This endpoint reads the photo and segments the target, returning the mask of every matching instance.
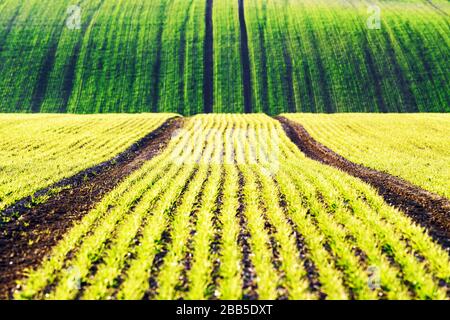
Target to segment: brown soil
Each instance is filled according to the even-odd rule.
[[[389,204],[404,212],[416,222],[427,229],[431,236],[446,249],[450,248],[450,200],[422,189],[404,180],[386,173],[377,171],[354,163],[346,159],[315,140],[309,134],[304,127],[299,124],[282,117],[277,117],[289,138],[296,144],[305,155],[312,159],[339,169],[373,186],[384,199]]]
[[[205,32],[203,52],[203,64],[204,68],[203,77],[203,93],[204,113],[213,113],[214,95],[214,43],[213,20],[213,0],[206,0],[205,17]]]
[[[237,216],[240,225],[240,229],[238,237],[238,243],[242,250],[242,257],[241,262],[242,268],[243,290],[244,294],[242,299],[247,300],[258,300],[258,291],[257,293],[258,286],[256,281],[257,275],[251,258],[252,250],[251,252],[250,241],[251,235],[248,228],[248,222],[245,213],[245,205],[243,189],[244,189],[245,181],[244,177],[241,171],[239,171],[239,204]]]
[[[74,223],[78,221],[87,213],[108,193],[133,172],[140,168],[144,163],[162,152],[169,142],[174,131],[182,127],[184,120],[180,118],[171,118],[160,127],[111,160],[77,174],[69,179],[65,179],[51,187],[37,193],[39,195],[45,194],[56,187],[64,186],[63,190],[53,195],[44,203],[32,207],[32,197],[25,198],[4,211],[2,215],[12,214],[19,215],[18,219],[12,221],[3,226],[0,236],[0,299],[10,298],[15,286],[16,281],[22,277],[27,269],[32,268],[39,264],[44,257]]]
[[[240,50],[242,70],[242,83],[244,99],[244,113],[252,113],[252,89],[251,68],[249,48],[249,44],[245,15],[244,0],[238,0],[238,10],[240,26]]]
[[[303,265],[306,271],[306,276],[309,282],[309,287],[312,292],[317,294],[320,300],[324,300],[326,298],[326,294],[321,291],[322,284],[319,279],[318,271],[316,266],[310,257],[310,252],[305,242],[304,236],[298,232],[296,225],[293,221],[289,216],[287,202],[284,194],[278,189],[279,203],[280,206],[285,213],[287,221],[292,229],[292,236],[295,236],[296,245],[299,255],[300,260],[303,261]],[[278,183],[275,179],[275,181],[278,186]]]

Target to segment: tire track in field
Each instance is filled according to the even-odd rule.
[[[241,54],[242,74],[244,101],[244,113],[251,113],[253,108],[252,107],[252,89],[251,68],[249,48],[248,41],[248,35],[245,17],[245,13],[244,0],[238,0],[239,10],[240,36],[240,48]]]
[[[450,200],[425,190],[402,179],[352,162],[331,150],[314,139],[306,130],[302,125],[281,116],[275,117],[282,125],[287,135],[298,147],[305,155],[312,159],[322,163],[339,169],[373,186],[389,205],[393,206],[405,213],[413,220],[427,230],[431,237],[437,241],[445,249],[450,248]]]
[[[49,42],[49,46],[43,59],[40,66],[31,97],[31,113],[39,113],[45,98],[51,73],[54,67],[56,60],[56,54],[58,50],[58,46],[65,27],[64,24],[66,21],[64,18],[61,25],[55,25],[53,30],[52,30]]]
[[[156,55],[152,70],[152,78],[150,90],[150,94],[148,98],[148,102],[150,103],[151,109],[154,113],[158,112],[159,94],[161,74],[161,62],[163,50],[163,34],[167,12],[170,0],[163,2],[160,6],[158,16],[159,25],[155,42],[155,46],[157,49]]]
[[[183,21],[180,31],[181,35],[180,36],[180,41],[179,64],[179,72],[180,80],[178,88],[179,99],[178,114],[184,114],[185,110],[184,111],[185,105],[184,97],[185,89],[185,79],[186,57],[186,48],[187,42],[186,35],[186,31],[191,15],[191,9],[194,1],[190,0],[189,6],[186,10],[186,15]]]
[[[284,46],[283,51],[284,60],[286,68],[286,72],[284,78],[284,80],[287,86],[286,87],[286,97],[288,105],[287,106],[290,113],[295,113],[296,111],[295,96],[293,82],[293,69],[292,60],[287,48],[285,47]],[[286,38],[285,41],[286,43]]]
[[[318,71],[318,77],[317,81],[319,86],[320,92],[323,98],[323,102],[326,113],[334,113],[335,111],[331,92],[331,88],[324,63],[320,54],[319,40],[314,31],[314,26],[309,21],[307,27],[310,40],[312,52]]]
[[[399,84],[399,92],[403,101],[403,105],[405,105],[408,112],[419,112],[417,102],[413,93],[409,82],[405,74],[402,69],[399,61],[398,60],[398,55],[395,50],[393,40],[388,32],[384,31],[383,30],[382,34],[385,40],[385,44],[387,53],[387,57],[390,61],[390,63],[394,70],[394,75]],[[389,30],[387,25],[384,22],[381,27],[385,30]]]
[[[425,98],[426,101],[427,96],[431,98],[433,93],[429,92],[426,92],[427,84],[431,84],[432,88],[440,87],[438,83],[440,78],[435,76],[439,74],[435,72],[436,70],[433,65],[433,57],[428,54],[426,38],[423,37],[422,33],[416,34],[415,33],[414,29],[409,22],[405,22],[402,28],[409,35],[415,34],[416,41],[414,43],[414,51],[419,57],[420,63],[415,63],[410,67],[413,75],[414,75],[414,81],[422,93],[421,98]],[[433,112],[433,105],[430,105],[425,102],[424,105],[425,109],[420,111]],[[400,41],[399,44],[406,50],[411,50],[412,45],[407,45]],[[442,105],[447,105],[448,105],[448,100],[447,104],[443,101]],[[439,112],[445,112],[443,109]],[[419,65],[422,64],[423,68]]]
[[[22,277],[25,269],[32,267],[39,263],[72,225],[87,213],[108,193],[115,188],[118,184],[148,161],[162,152],[170,141],[174,131],[182,127],[184,120],[180,118],[171,118],[158,128],[137,142],[125,151],[111,160],[81,172],[52,186],[47,189],[37,193],[32,197],[28,197],[1,212],[1,216],[11,216],[15,213],[20,213],[20,219],[16,219],[2,226],[2,233],[0,233],[0,298],[8,298],[15,285],[15,281]],[[43,203],[32,207],[33,199],[45,195],[50,197]],[[62,191],[52,195],[49,191],[57,187],[63,187]]]
[[[56,58],[56,54],[58,46],[58,41],[55,39],[53,39],[48,49],[45,57],[41,65],[40,69],[32,95],[31,102],[31,113],[39,113],[42,104],[44,100],[48,85],[49,77],[55,63]],[[52,36],[52,38],[59,38],[59,36]]]
[[[213,113],[214,95],[214,46],[213,23],[213,0],[206,0],[205,23],[205,36],[204,41],[203,64],[204,68],[203,81],[203,93],[204,113]]]
[[[177,212],[177,208],[181,206],[184,200],[183,197],[198,174],[200,170],[198,166],[196,166],[183,187],[183,189],[178,199],[171,209],[167,211],[170,212],[170,221],[168,229],[164,230],[164,234],[161,238],[160,243],[161,248],[158,254],[155,256],[150,269],[149,287],[144,297],[146,300],[155,298],[159,293],[159,282],[158,282],[162,267],[166,261],[165,259],[173,242],[175,236],[173,227],[172,225],[175,219],[174,214],[182,214],[181,212]],[[184,256],[182,260],[184,267],[180,272],[176,291],[183,291],[187,292],[189,288],[189,283],[188,272],[191,270],[194,251],[193,244],[194,235],[198,232],[196,228],[198,218],[197,214],[200,208],[200,205],[205,194],[205,187],[211,175],[211,167],[209,167],[205,177],[202,182],[201,186],[196,195],[194,203],[189,214],[189,222],[190,230],[188,239],[186,239]],[[206,143],[202,146],[201,157],[203,157],[207,148],[207,144]],[[210,130],[205,139],[205,142],[211,134]]]
[[[265,46],[265,34],[262,27],[259,27],[259,48],[261,56],[261,77],[262,87],[261,98],[260,102],[262,106],[263,113],[270,114],[269,100],[268,87],[268,83],[267,60],[267,52]]]
[[[261,104],[261,108],[263,113],[270,114],[269,97],[268,87],[269,87],[268,81],[267,60],[267,50],[265,46],[266,40],[266,35],[265,31],[267,27],[267,3],[265,0],[262,4],[262,18],[259,18],[258,23],[258,47],[260,58],[261,59],[259,69],[256,66],[256,71],[258,75],[260,80],[255,79],[257,84],[259,81],[259,85],[255,94],[255,102]]]
[[[143,27],[141,23],[137,23],[135,27],[136,28],[132,33],[133,45],[132,43],[131,53],[128,57],[132,59],[128,60],[129,70],[128,74],[131,75],[132,80],[129,80],[127,84],[124,84],[124,87],[127,87],[126,92],[127,97],[130,104],[134,104],[134,109],[135,111],[137,106],[141,111],[141,105],[137,105],[133,96],[133,91],[137,83],[138,79],[136,75],[137,66],[138,62],[136,57],[140,56],[139,55],[139,38],[142,31]],[[142,1],[138,9],[134,8],[134,12],[138,11],[138,13],[134,15],[134,19],[140,22],[142,14],[144,14],[145,10],[143,10],[144,4]]]
[[[372,81],[372,86],[374,87],[377,104],[379,109],[382,113],[386,113],[389,111],[384,100],[382,86],[382,76],[377,69],[373,54],[370,48],[369,41],[367,33],[365,33],[363,37],[363,48],[362,48],[366,65],[368,69],[369,76]]]
[[[383,95],[383,76],[377,67],[375,56],[372,50],[371,51],[369,36],[366,29],[362,28],[361,30],[362,34],[362,42],[363,40],[362,51],[364,60],[368,69],[368,75],[372,81],[373,86],[374,88],[375,98],[380,111],[383,113],[389,112],[389,108],[386,103],[385,99]],[[346,0],[347,5],[351,6],[353,10],[357,10],[356,5],[352,1]]]
[[[3,50],[4,46],[7,41],[7,39],[12,30],[12,29],[14,26],[14,24],[20,13],[20,9],[21,9],[23,5],[23,1],[21,1],[18,5],[15,11],[7,23],[6,26],[4,33],[0,36],[2,36],[0,40],[0,54]]]
[[[67,66],[64,71],[62,89],[62,104],[60,108],[59,112],[66,113],[69,100],[71,96],[74,86],[76,68],[79,58],[84,40],[95,18],[96,14],[100,9],[105,2],[105,0],[101,0],[88,17],[86,21],[82,26],[80,31],[80,35],[76,44],[73,49]]]
[[[295,91],[294,86],[294,70],[291,53],[289,47],[289,43],[290,39],[282,32],[283,50],[283,56],[285,68],[283,78],[284,85],[282,89],[286,97],[287,107],[288,112],[295,113],[296,111]],[[290,29],[286,22],[289,20],[287,13],[289,6],[289,1],[285,0],[283,4],[284,6],[284,19],[286,31]]]

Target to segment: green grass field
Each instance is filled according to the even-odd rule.
[[[205,112],[237,112],[250,111],[277,114],[283,112],[445,112],[450,110],[449,2],[442,0],[425,1],[295,0],[278,1],[258,0],[230,0],[212,1],[212,29],[205,28],[206,0],[108,0],[26,0],[3,0],[0,7],[0,112],[61,112],[84,113],[133,112],[174,112],[187,115]],[[371,30],[366,26],[371,13],[367,10],[372,3],[381,8],[381,29]],[[81,22],[78,28],[70,28],[75,12],[66,12],[70,5],[79,5]],[[212,106],[204,104],[204,93],[211,86]],[[248,51],[242,51],[243,29],[247,35]],[[204,53],[208,41],[212,41],[213,54]],[[244,95],[246,89],[251,101],[246,111]],[[212,80],[204,76],[208,66],[213,70]],[[246,60],[251,63],[248,69],[243,67]],[[243,5],[241,21],[239,2]]]
[[[450,116],[446,114],[423,114],[405,115],[391,114],[387,115],[359,114],[320,115],[306,114],[285,114],[287,118],[294,120],[303,125],[308,132],[317,140],[339,154],[356,163],[403,178],[425,189],[436,193],[450,199],[450,150],[449,146],[450,138]]]
[[[173,115],[167,114],[115,115],[92,115],[86,116],[68,115],[40,115],[0,115],[0,211],[22,198],[49,186],[54,183],[112,158],[143,137],[160,126]]]

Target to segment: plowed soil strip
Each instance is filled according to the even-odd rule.
[[[80,35],[73,50],[68,64],[65,70],[63,80],[63,87],[62,92],[63,104],[60,110],[61,113],[66,113],[69,100],[73,90],[75,78],[76,71],[76,67],[79,59],[83,44],[83,42],[93,21],[96,14],[100,9],[105,2],[104,0],[101,0],[89,16],[82,26],[81,30]]]
[[[144,163],[162,152],[169,142],[174,131],[182,127],[184,120],[180,118],[171,118],[160,127],[111,160],[92,168],[88,169],[60,182],[48,189],[52,189],[56,186],[66,186],[63,190],[49,197],[46,202],[30,208],[32,202],[31,197],[21,200],[15,205],[5,210],[2,214],[18,213],[20,218],[3,226],[0,235],[0,298],[7,298],[15,285],[15,281],[21,277],[25,269],[36,266],[72,225],[92,209],[95,205],[99,201],[129,175],[140,168]],[[40,194],[46,194],[42,190]]]
[[[190,0],[189,6],[186,10],[186,15],[183,21],[182,27],[180,29],[180,41],[179,64],[179,69],[180,81],[178,87],[178,91],[179,97],[183,97],[185,93],[185,75],[187,50],[187,46],[189,43],[187,38],[188,26],[191,16],[191,9],[193,6],[193,0]],[[183,99],[180,99],[178,107],[178,113],[183,115],[185,103]]]
[[[150,94],[149,98],[151,101],[152,111],[156,113],[158,110],[159,99],[160,95],[159,94],[161,75],[162,50],[163,44],[163,32],[164,26],[167,16],[167,4],[164,3],[160,5],[159,18],[160,23],[155,44],[157,49],[155,59],[152,70],[152,82],[150,90]]]
[[[250,64],[250,58],[248,42],[248,36],[245,17],[244,0],[239,0],[239,10],[240,32],[240,39],[241,57],[243,73],[242,79],[243,79],[244,105],[244,109],[245,113],[252,113],[252,88]]]
[[[242,268],[243,290],[243,300],[257,300],[258,298],[256,278],[257,278],[254,265],[251,259],[251,255],[252,253],[249,242],[251,236],[248,227],[248,223],[247,219],[245,215],[245,206],[244,195],[243,191],[245,182],[243,175],[241,171],[239,171],[239,203],[238,214],[237,216],[239,220],[240,228],[238,239],[239,246],[242,248],[242,259],[241,263],[243,267]]]
[[[287,135],[300,149],[307,156],[312,159],[337,168],[368,183],[377,189],[379,194],[383,197],[386,202],[404,212],[420,225],[428,230],[429,234],[439,243],[445,248],[450,248],[450,201],[447,199],[415,186],[410,183],[399,178],[386,173],[377,171],[354,163],[346,159],[315,140],[309,134],[301,125],[282,117],[275,118],[280,121]]]
[[[394,39],[386,32],[381,33],[384,35],[386,46],[387,58],[389,58],[388,62],[393,69],[394,73],[397,77],[398,89],[402,99],[402,103],[404,104],[407,111],[412,113],[420,111],[418,107],[417,102],[412,90],[412,86],[405,73],[402,69],[401,64],[398,53],[396,53],[395,48]],[[382,24],[383,31],[389,28]],[[400,38],[396,40],[400,42]]]
[[[16,10],[7,23],[6,26],[5,30],[1,36],[0,43],[0,52],[2,52],[4,48],[5,42],[6,44],[7,39],[13,28],[18,17],[23,6],[23,2],[20,2],[17,6]]]
[[[203,89],[204,107],[204,113],[212,113],[213,111],[214,97],[213,93],[214,83],[214,65],[213,24],[213,0],[206,0],[205,23],[204,53],[203,57],[204,69]]]

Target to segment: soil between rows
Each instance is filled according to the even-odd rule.
[[[15,213],[19,214],[20,218],[4,225],[0,233],[0,299],[6,299],[11,298],[17,280],[24,276],[26,270],[39,264],[72,225],[90,211],[105,195],[111,191],[128,176],[141,167],[146,162],[162,152],[170,141],[174,131],[182,127],[184,118],[172,118],[113,159],[92,168],[83,171],[70,178],[63,180],[51,187],[36,194],[42,195],[56,187],[64,186],[63,190],[51,196],[46,202],[29,208],[32,201],[32,197],[25,198],[5,210],[2,215]]]
[[[205,28],[203,62],[204,69],[203,80],[203,94],[204,112],[208,114],[213,112],[214,98],[214,41],[213,18],[213,0],[207,0],[205,10]]]
[[[339,169],[351,175],[360,179],[374,187],[387,203],[395,207],[405,213],[417,223],[426,228],[430,236],[446,249],[450,249],[450,200],[420,188],[400,178],[391,175],[387,173],[377,171],[352,162],[341,156],[315,140],[306,130],[303,126],[286,118],[280,116],[275,118],[281,123],[287,135],[299,148],[305,155],[312,159]]]

